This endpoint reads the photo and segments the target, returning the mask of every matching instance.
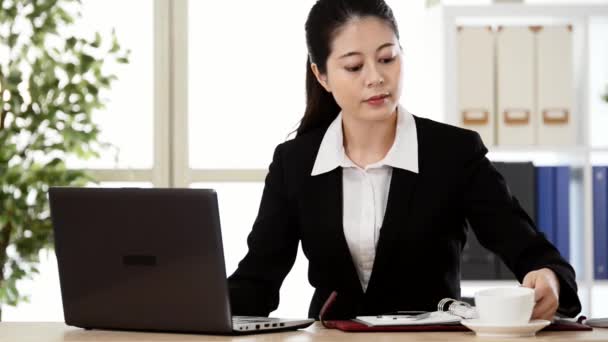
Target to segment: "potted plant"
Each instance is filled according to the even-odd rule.
[[[50,186],[81,186],[93,180],[86,172],[66,169],[66,158],[71,155],[81,158],[96,157],[106,144],[99,141],[99,128],[92,120],[92,113],[104,106],[103,92],[108,90],[116,77],[107,72],[107,63],[128,63],[128,52],[121,48],[114,33],[107,40],[98,33],[91,37],[82,37],[67,33],[68,29],[79,17],[80,0],[15,0],[1,2],[0,17],[0,320],[2,305],[16,305],[28,297],[18,291],[17,283],[36,274],[40,250],[52,246],[52,229],[46,192]]]

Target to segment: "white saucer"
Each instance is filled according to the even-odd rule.
[[[537,331],[538,331],[550,324],[551,322],[547,320],[533,320],[526,324],[510,325],[505,325],[486,323],[482,322],[478,319],[467,319],[461,321],[462,324],[475,332],[477,336],[484,337],[531,337],[535,335]]]

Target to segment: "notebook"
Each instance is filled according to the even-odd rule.
[[[478,318],[476,309],[467,303],[449,298],[445,298],[438,303],[437,311],[431,312],[421,312],[414,314],[407,312],[397,312],[393,314],[370,316],[357,316],[353,321],[364,324],[368,326],[402,326],[439,325],[437,324],[446,325],[459,324],[462,319],[467,319]]]
[[[425,325],[448,324],[460,324],[461,317],[456,316],[446,312],[435,311],[425,314],[424,318],[419,318],[415,315],[389,315],[367,316],[359,316],[352,320],[361,323],[371,327],[376,326],[393,326],[416,325]]]

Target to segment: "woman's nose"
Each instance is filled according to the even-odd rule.
[[[384,79],[375,66],[371,66],[368,74],[367,81],[367,83],[366,81],[368,87],[373,87],[384,84]]]

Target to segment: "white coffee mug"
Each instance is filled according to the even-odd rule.
[[[535,297],[533,289],[522,287],[504,287],[502,288],[493,288],[479,291],[475,293],[475,303],[480,321],[484,323],[503,325],[517,325],[529,323],[535,303]]]

